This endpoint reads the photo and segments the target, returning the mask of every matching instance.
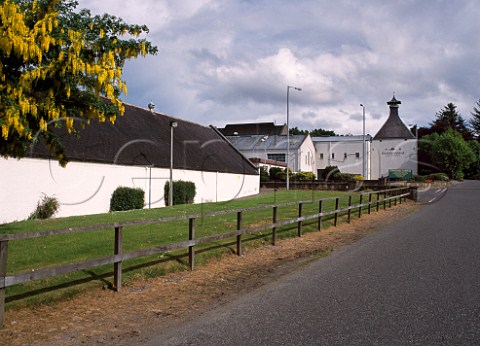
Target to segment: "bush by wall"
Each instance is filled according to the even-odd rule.
[[[294,177],[296,180],[305,181],[310,181],[315,180],[315,175],[311,172],[297,172]]]
[[[260,169],[260,180],[261,182],[268,181],[269,179],[269,174],[267,168],[267,166],[261,166]]]
[[[51,217],[58,211],[59,207],[59,202],[57,198],[48,196],[44,194],[41,200],[37,204],[36,209],[30,214],[28,218],[29,220],[40,219],[47,219]]]
[[[271,167],[269,171],[270,179],[272,180],[276,180],[280,179],[280,174],[283,170],[282,168],[278,167]]]
[[[191,204],[194,202],[194,198],[196,194],[196,187],[194,182],[187,181],[183,181],[179,180],[180,181],[173,181],[173,205],[187,204]],[[165,205],[168,206],[169,204],[169,182],[167,181],[164,187],[164,191]]]
[[[121,187],[117,187],[113,193],[111,197],[110,204],[110,211],[121,211],[137,209],[143,209],[145,202],[145,194],[143,190],[139,188]]]

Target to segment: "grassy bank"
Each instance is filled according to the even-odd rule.
[[[0,225],[0,234],[24,233],[137,220],[142,220],[173,216],[180,216],[288,202],[309,200],[337,196],[341,196],[341,207],[348,204],[348,195],[339,192],[317,191],[298,191],[281,191],[227,202],[186,205],[154,209],[147,209],[85,216],[32,221],[26,221]],[[8,275],[56,265],[113,255],[114,230],[110,228],[104,230],[77,233],[14,241],[9,242],[8,264],[7,271]],[[68,298],[90,286],[109,286],[113,272],[112,266],[105,266],[8,287],[6,291],[8,307],[29,304],[47,303],[59,297]],[[188,220],[160,224],[129,226],[124,228],[123,251],[128,252],[145,248],[188,240]],[[185,269],[187,264],[186,249],[170,252],[124,262],[124,283],[132,280],[160,275],[166,272]],[[203,217],[197,220],[196,229],[197,237],[221,233],[236,230],[236,213],[212,217]],[[206,244],[197,247],[197,265],[226,251],[233,252],[235,247],[230,238],[224,241]],[[272,222],[272,209],[262,209],[243,213],[243,227],[254,227]],[[247,246],[257,246],[269,240],[270,231],[244,237]],[[278,208],[278,221],[292,219],[299,214],[296,206]],[[318,212],[318,203],[306,203],[303,209],[304,216]],[[296,234],[296,225],[281,228],[279,237],[292,236]],[[304,225],[304,232],[317,230],[316,220]],[[328,201],[323,204],[323,211],[335,209],[334,201]],[[323,226],[328,227],[333,220],[325,218]],[[359,201],[356,196],[353,202]]]

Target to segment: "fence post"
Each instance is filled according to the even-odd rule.
[[[194,271],[195,263],[195,246],[193,246],[195,245],[189,246],[189,262],[190,270]],[[195,218],[190,218],[189,221],[189,240],[195,240]]]
[[[338,215],[339,201],[339,197],[336,197],[335,209],[334,224],[335,228],[337,225],[338,219]]]
[[[318,218],[318,230],[321,230],[322,217],[321,214]],[[319,203],[319,214],[323,213],[322,212],[322,200],[320,200]]]
[[[122,282],[122,260],[119,260],[114,262],[114,289],[117,293],[121,290]],[[115,238],[114,251],[114,255],[122,255],[123,249],[122,251],[123,245],[122,247],[123,237],[123,227],[119,226],[118,226],[116,227],[115,228]]]
[[[348,213],[347,222],[350,223],[351,219],[351,207],[352,197],[350,194],[348,202]]]
[[[276,233],[277,229],[278,228],[274,227],[272,229],[272,245],[275,245],[276,241]],[[273,224],[276,224],[277,222],[277,206],[273,207],[273,221],[272,219]]]
[[[8,245],[8,241],[0,241],[0,329],[2,329],[4,321],[5,303],[5,279],[7,271],[7,261]]]
[[[242,243],[241,238],[242,240],[242,236],[243,235],[239,234],[237,236],[237,254],[238,256],[242,256]],[[241,230],[242,226],[242,212],[240,211],[238,212],[237,213],[237,230]]]
[[[358,217],[361,218],[362,211],[363,205],[362,207],[363,198],[363,194],[360,194],[360,198],[359,202],[360,206],[358,212]]]
[[[383,194],[383,207],[385,211],[386,209],[386,197],[387,195],[386,190]]]
[[[302,235],[302,221],[299,221],[298,224],[298,237],[301,237]],[[303,203],[299,203],[298,216],[299,218],[302,217],[302,213]]]
[[[372,198],[372,194],[373,193],[369,192],[368,208],[368,213],[370,216],[371,212],[371,206]]]
[[[380,196],[379,198],[380,193],[377,193],[377,197],[376,208],[377,213],[379,210],[379,200]]]

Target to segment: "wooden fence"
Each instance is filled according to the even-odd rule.
[[[118,223],[88,226],[28,233],[0,235],[0,329],[4,322],[5,299],[5,287],[40,279],[101,266],[113,263],[114,274],[113,279],[113,287],[116,291],[120,291],[122,283],[122,263],[127,260],[161,253],[177,249],[188,248],[189,267],[193,271],[195,264],[195,246],[206,243],[236,237],[236,253],[240,256],[242,252],[242,235],[251,234],[271,229],[271,243],[275,245],[278,227],[297,224],[297,235],[301,238],[303,222],[310,220],[317,219],[319,231],[322,226],[322,217],[333,215],[333,225],[337,225],[339,214],[347,215],[347,222],[351,221],[352,213],[357,213],[361,218],[362,210],[366,208],[369,215],[373,207],[377,211],[383,207],[395,205],[410,196],[410,190],[407,186],[399,188],[361,193],[358,205],[352,205],[352,196],[348,196],[348,205],[342,208],[339,207],[340,196],[306,201],[277,204],[191,215],[124,222]],[[18,241],[23,239],[36,238],[70,233],[95,231],[106,229],[112,229],[115,234],[113,255],[105,257],[93,259],[20,273],[13,275],[7,275],[7,261],[8,245],[10,241]],[[122,233],[124,227],[138,225],[156,224],[184,220],[188,220],[189,239],[185,241],[143,249],[123,254]],[[208,217],[228,214],[237,213],[237,230],[196,238],[195,233],[196,220],[203,217]],[[268,224],[251,228],[243,228],[242,223],[242,216],[244,212],[258,210],[260,209],[272,209],[272,221]],[[278,221],[278,207],[298,205],[298,217],[283,221]],[[318,212],[310,215],[304,215],[303,206],[307,203],[318,203]],[[335,200],[335,210],[322,211],[323,201]]]

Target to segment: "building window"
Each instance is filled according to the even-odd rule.
[[[357,159],[360,158],[360,154],[361,153],[357,152],[356,151],[355,156]]]
[[[347,153],[344,153],[344,159],[347,159]]]
[[[335,157],[335,154],[333,152],[332,154],[332,159],[336,158]]]
[[[267,156],[269,160],[277,161],[282,162],[286,162],[286,154],[268,154]]]
[[[324,158],[324,154],[322,153],[321,152],[319,157],[322,161]]]

